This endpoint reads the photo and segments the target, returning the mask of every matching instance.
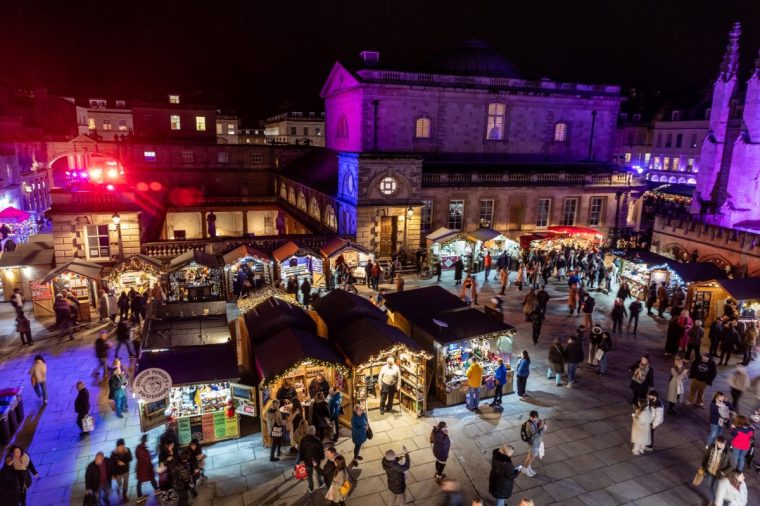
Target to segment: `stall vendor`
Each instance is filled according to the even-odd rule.
[[[326,399],[329,394],[330,385],[329,384],[322,373],[318,373],[314,379],[310,383],[308,389],[309,395],[313,400],[318,392],[322,392]]]

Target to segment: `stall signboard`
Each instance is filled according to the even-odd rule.
[[[163,397],[165,398],[151,402],[139,401],[140,417],[140,426],[142,432],[146,432],[167,422],[169,418],[168,411],[169,402],[168,397]]]
[[[40,280],[32,280],[30,283],[30,288],[32,296],[32,301],[51,300],[52,296],[51,288],[49,283],[44,283]]]
[[[231,395],[235,408],[236,413],[247,416],[257,416],[256,410],[255,393],[253,387],[245,385],[230,383]]]
[[[133,384],[133,392],[142,400],[148,402],[158,401],[167,397],[172,387],[172,382],[170,374],[163,369],[155,368],[149,368],[140,372],[135,378]]]
[[[656,283],[658,287],[663,283],[667,284],[668,278],[668,272],[665,270],[652,270],[650,278],[650,283]]]
[[[141,284],[140,279],[140,273],[135,271],[130,271],[121,273],[120,281],[123,286],[136,286]]]

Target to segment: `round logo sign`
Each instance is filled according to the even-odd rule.
[[[157,368],[150,368],[140,372],[135,378],[133,384],[133,391],[140,399],[151,402],[163,399],[168,395],[172,385],[171,376],[165,370]]]

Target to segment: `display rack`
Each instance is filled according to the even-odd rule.
[[[402,408],[411,414],[418,417],[424,416],[425,408],[426,388],[425,381],[427,377],[426,372],[426,359],[422,356],[416,356],[410,353],[403,352],[399,354],[401,375],[400,388],[400,403]]]

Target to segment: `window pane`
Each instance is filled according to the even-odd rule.
[[[488,106],[487,128],[486,135],[487,140],[503,140],[504,134],[504,119],[506,106],[503,104],[493,103]]]
[[[600,226],[603,212],[604,201],[605,201],[604,197],[593,197],[591,200],[589,210],[589,218],[588,223],[592,226]]]
[[[430,119],[426,118],[420,118],[416,120],[415,127],[415,138],[423,138],[425,139],[430,138],[430,123],[431,125]]]
[[[551,199],[539,199],[537,205],[537,210],[536,227],[547,227],[549,222],[550,207]]]
[[[423,206],[421,212],[421,231],[427,233],[432,230],[432,214],[433,200],[423,200]]]
[[[479,225],[483,227],[492,227],[493,217],[494,200],[481,200],[480,202]]]
[[[464,200],[451,200],[449,206],[449,211],[448,228],[455,230],[461,230],[463,225]]]
[[[567,139],[567,123],[563,122],[560,122],[555,125],[554,140],[556,142],[565,142]]]
[[[577,198],[568,198],[570,199],[565,199],[563,213],[563,220],[562,225],[567,226],[571,226],[575,224],[575,220],[577,205]]]

